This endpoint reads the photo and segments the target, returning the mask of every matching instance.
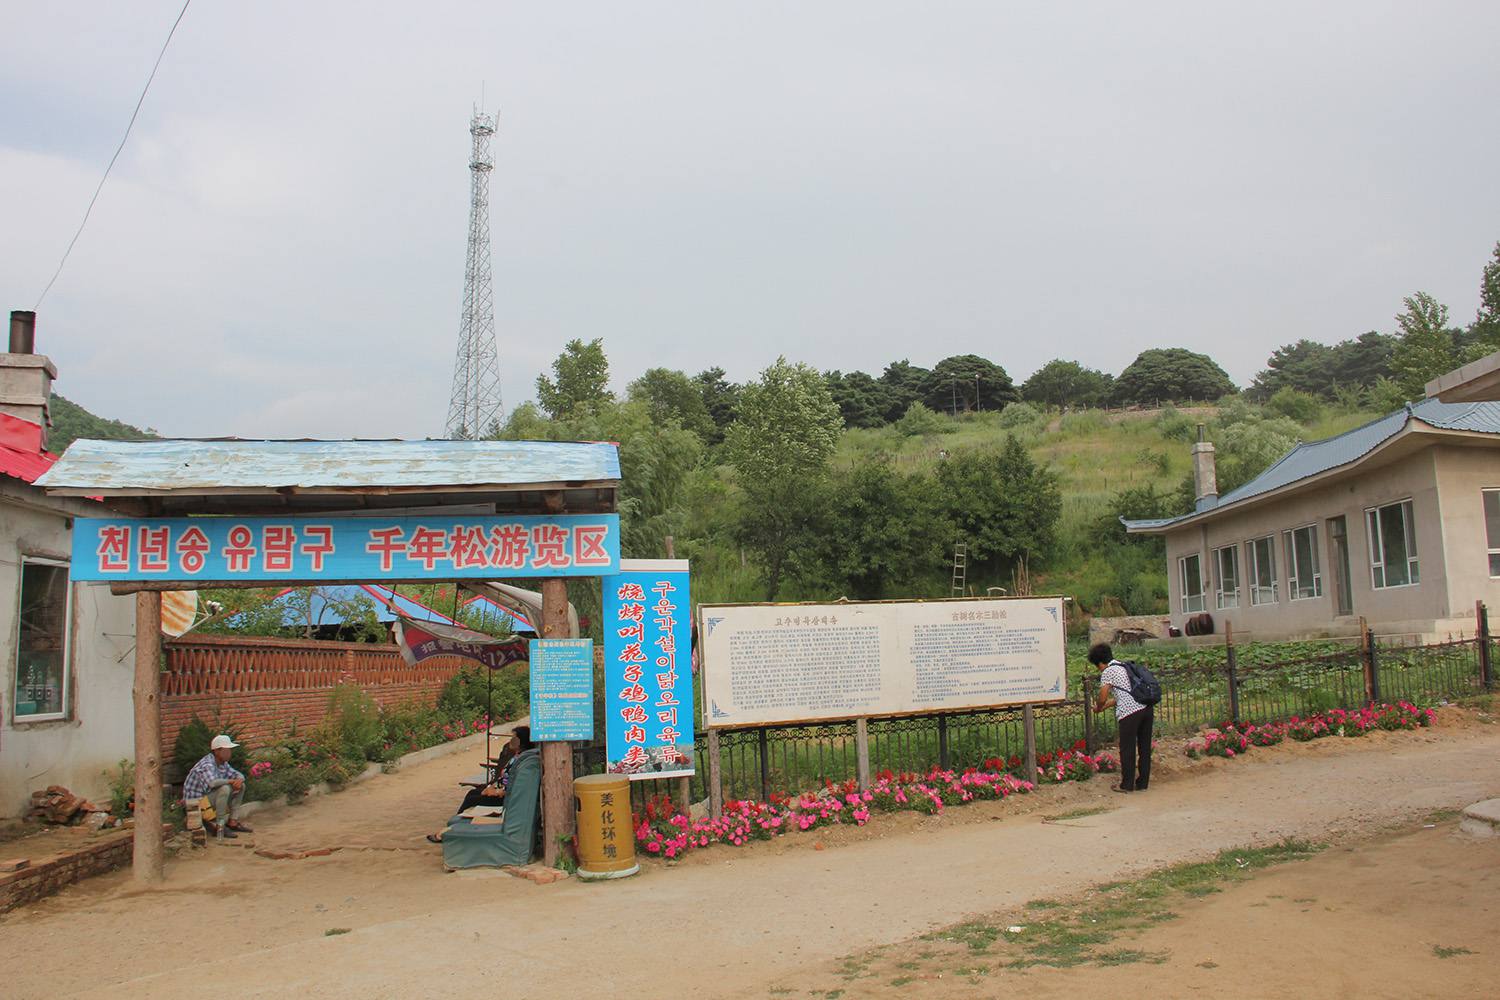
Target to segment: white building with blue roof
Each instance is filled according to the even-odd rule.
[[[1194,449],[1198,500],[1194,512],[1167,519],[1124,521],[1129,533],[1165,536],[1172,623],[1184,628],[1195,616],[1210,615],[1218,633],[1229,622],[1237,633],[1268,639],[1357,634],[1361,617],[1379,633],[1438,637],[1475,631],[1475,602],[1500,602],[1500,402],[1447,403],[1429,398],[1339,436],[1298,445],[1258,477],[1220,497],[1214,484],[1213,445],[1201,442]]]

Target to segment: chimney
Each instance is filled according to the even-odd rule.
[[[1195,494],[1195,512],[1201,512],[1215,507],[1218,502],[1215,451],[1213,444],[1205,439],[1205,427],[1200,423],[1197,427],[1198,440],[1194,443],[1192,451]]]
[[[35,312],[16,310],[10,314],[9,352],[0,354],[0,412],[37,425],[40,429],[40,448],[45,451],[47,430],[50,425],[49,406],[51,382],[56,378],[56,368],[48,358],[35,353]]]

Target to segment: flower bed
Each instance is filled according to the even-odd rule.
[[[1118,761],[1110,754],[1087,755],[1074,747],[1047,754],[1034,782],[1021,779],[1000,759],[987,761],[984,768],[971,768],[960,772],[935,768],[924,774],[881,772],[868,789],[861,791],[853,780],[838,784],[828,782],[823,790],[792,795],[772,793],[768,802],[741,800],[725,802],[722,817],[694,819],[678,811],[668,795],[648,799],[643,813],[632,816],[637,842],[646,854],[673,860],[688,852],[718,844],[738,847],[756,841],[837,824],[866,825],[875,813],[910,811],[939,815],[946,807],[982,800],[994,801],[1034,790],[1036,784],[1086,780],[1096,773],[1117,771]]]
[[[1433,710],[1420,708],[1405,701],[1394,704],[1374,705],[1355,710],[1334,709],[1307,717],[1294,716],[1289,721],[1260,724],[1230,722],[1187,743],[1186,755],[1194,759],[1204,756],[1231,758],[1241,755],[1253,747],[1273,746],[1289,739],[1304,742],[1332,736],[1357,737],[1377,729],[1386,731],[1413,730],[1430,725],[1434,716]]]

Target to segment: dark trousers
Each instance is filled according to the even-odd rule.
[[[1149,782],[1152,750],[1152,739],[1154,716],[1154,706],[1149,706],[1118,719],[1120,750],[1121,787],[1127,790],[1145,790]]]

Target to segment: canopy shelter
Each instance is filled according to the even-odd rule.
[[[108,580],[116,593],[136,593],[136,802],[140,815],[158,815],[162,799],[159,701],[160,615],[162,591],[230,586],[247,587],[451,581],[518,611],[516,596],[491,586],[494,579],[539,578],[539,614],[529,620],[541,638],[566,638],[576,633],[566,595],[566,576],[602,576],[619,571],[619,523],[615,513],[620,479],[618,448],[608,443],[469,441],[280,441],[215,439],[132,442],[78,440],[37,483],[53,495],[97,497],[131,518],[76,519],[73,527],[75,580]],[[545,861],[550,864],[573,824],[571,747],[565,742],[542,747]],[[135,873],[142,880],[157,881],[163,873],[162,832],[155,823],[135,827]]]
[[[363,597],[372,605],[375,619],[384,624],[394,624],[399,614],[417,620],[458,624],[455,619],[389,587],[376,584],[348,584],[314,588],[307,596],[306,607],[299,607],[295,599],[299,588],[285,587],[270,602],[283,610],[283,621],[286,626],[338,627],[347,624],[346,611]],[[235,619],[231,617],[225,621],[232,625]]]

